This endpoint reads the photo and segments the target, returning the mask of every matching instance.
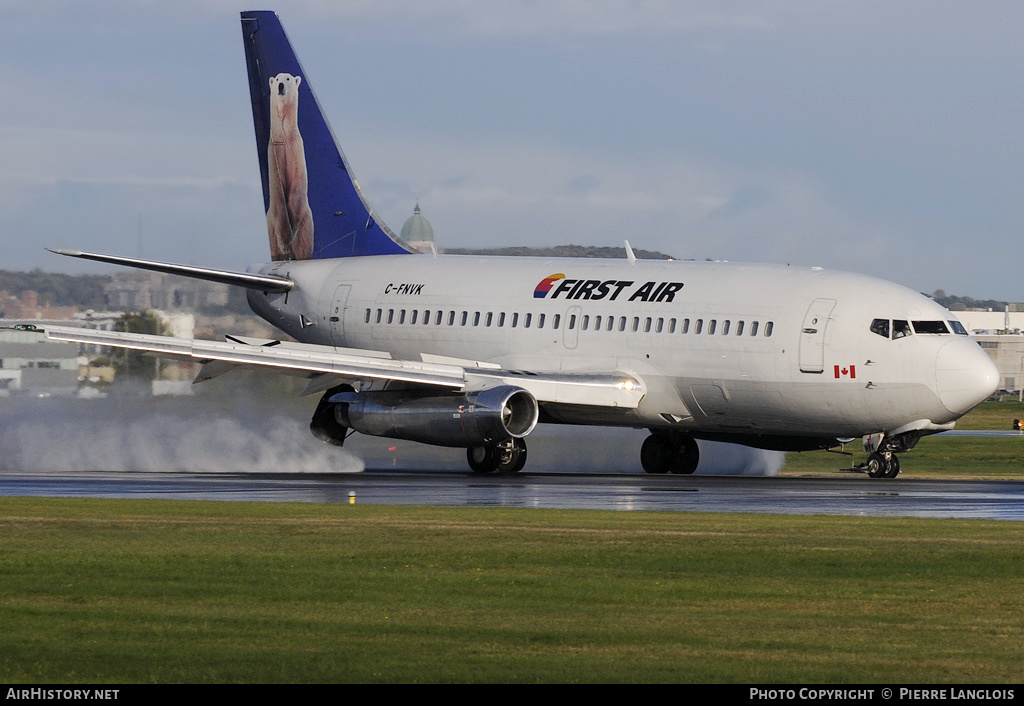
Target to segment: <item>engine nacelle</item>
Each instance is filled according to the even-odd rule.
[[[406,391],[358,392],[341,392],[330,396],[327,400],[331,405],[335,421],[340,425],[369,435],[416,441],[439,446],[468,447],[492,445],[511,438],[521,438],[530,433],[537,423],[539,411],[536,399],[526,390],[512,386],[499,386],[465,394],[428,394]]]

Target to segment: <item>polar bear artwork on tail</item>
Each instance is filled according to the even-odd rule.
[[[268,150],[269,201],[267,217],[272,260],[310,259],[313,251],[313,219],[308,200],[308,180],[303,141],[298,129],[298,89],[302,79],[287,73],[282,73],[270,78],[270,140]]]

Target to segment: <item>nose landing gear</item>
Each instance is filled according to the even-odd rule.
[[[865,465],[868,476],[872,478],[894,478],[900,474],[900,465],[898,457],[891,452],[874,452],[869,456]]]

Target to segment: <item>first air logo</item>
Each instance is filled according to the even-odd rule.
[[[567,279],[564,273],[556,273],[542,279],[534,289],[534,298],[541,298],[573,300],[617,300],[624,291],[630,291],[626,301],[663,302],[672,302],[675,295],[685,284],[681,282],[646,282],[636,287],[634,281],[611,280],[587,280]]]

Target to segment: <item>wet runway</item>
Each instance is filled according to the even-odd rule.
[[[914,480],[910,479],[874,480],[855,474],[842,474],[832,478],[783,477],[649,476],[645,474],[531,473],[479,476],[461,472],[369,469],[360,473],[314,474],[290,473],[112,473],[90,472],[47,474],[0,471],[0,495],[99,497],[331,503],[347,503],[352,492],[357,503],[411,505],[576,508],[634,511],[814,514],[889,517],[972,518],[1024,521],[1024,481]]]

